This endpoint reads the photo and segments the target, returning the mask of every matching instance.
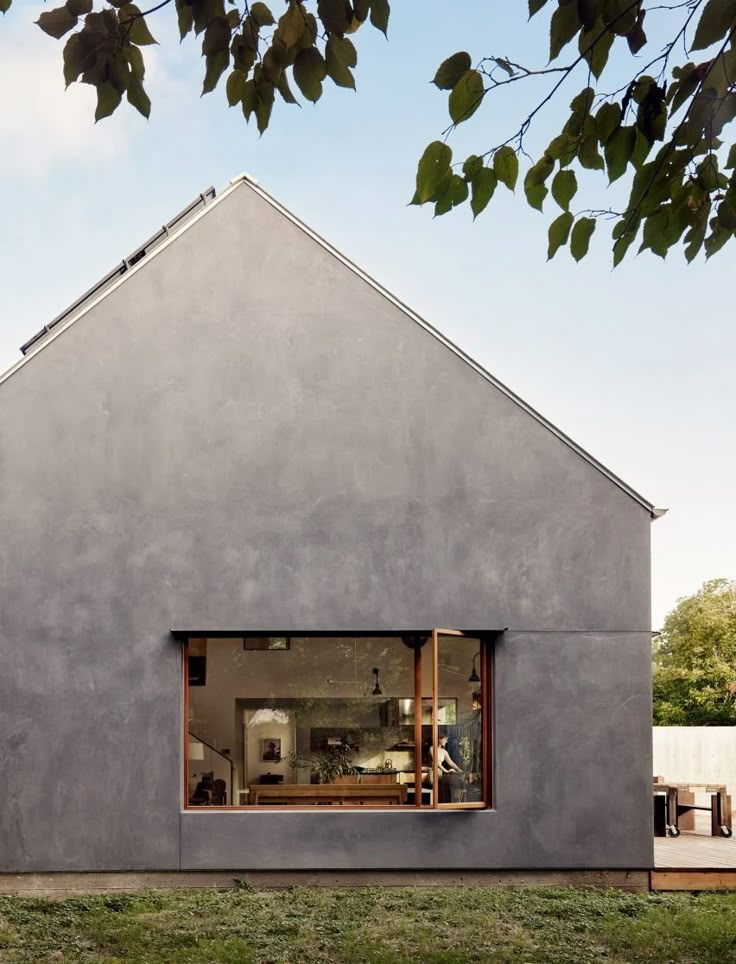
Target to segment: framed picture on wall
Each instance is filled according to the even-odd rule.
[[[281,738],[262,738],[262,761],[268,761],[272,762],[281,760]]]

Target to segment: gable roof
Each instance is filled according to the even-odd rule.
[[[218,196],[211,186],[83,295],[21,346],[23,357],[0,377],[0,385],[27,363],[93,307],[115,290],[143,265],[147,263],[234,191],[246,186],[402,311],[405,315],[439,341],[480,375],[649,512],[655,520],[667,511],[659,509],[616,475],[489,372],[443,334],[305,224],[261,187],[256,180],[245,173],[231,180],[230,185]]]

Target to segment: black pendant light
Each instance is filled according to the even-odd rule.
[[[373,674],[375,678],[374,685],[372,692],[372,696],[382,696],[382,691],[379,684],[379,668],[373,668]]]
[[[479,654],[480,656],[480,651],[474,655],[472,663],[472,670],[468,680],[469,683],[479,683],[481,682],[480,678],[476,669],[476,659]]]

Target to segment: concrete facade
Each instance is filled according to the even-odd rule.
[[[241,182],[0,382],[0,654],[0,759],[6,791],[0,814],[0,872],[65,871],[432,869],[642,869],[652,866],[649,504],[608,475],[291,219],[250,183]],[[182,812],[182,648],[169,636],[171,626],[210,630],[382,631],[442,627],[487,631],[507,628],[495,652],[495,810],[458,813]]]

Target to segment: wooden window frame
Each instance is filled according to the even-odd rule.
[[[386,812],[403,813],[419,810],[489,810],[495,807],[493,773],[495,729],[494,712],[494,662],[496,631],[476,632],[437,628],[419,635],[427,635],[427,644],[414,648],[415,704],[415,802],[413,807],[401,806],[372,807],[343,805],[336,807],[336,811]],[[436,765],[432,767],[432,804],[423,806],[421,802],[421,789],[422,763],[421,756],[422,700],[429,698],[423,693],[422,662],[422,649],[430,648],[432,659],[432,735],[433,759],[436,759],[439,736],[439,641],[442,636],[479,639],[480,656],[482,800],[468,803],[439,803],[439,778]],[[201,807],[189,805],[189,640],[185,639],[182,646],[183,726],[182,750],[183,754],[183,811],[202,813],[217,811],[272,812],[315,812],[315,807],[300,807],[296,805],[257,808],[251,805],[232,804]],[[300,636],[319,636],[328,634],[300,632]],[[361,631],[360,636],[370,637],[370,633]],[[403,633],[381,634],[401,637]],[[319,812],[329,812],[327,807]]]

